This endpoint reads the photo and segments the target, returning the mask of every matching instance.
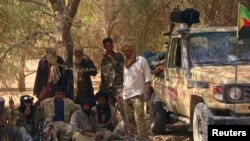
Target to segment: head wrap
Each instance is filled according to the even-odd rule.
[[[87,98],[84,98],[80,103],[83,113],[84,112],[87,117],[90,117],[91,113],[91,99]],[[90,108],[89,109],[85,109],[84,110],[83,105],[86,104],[90,106]]]
[[[74,54],[73,61],[75,64],[80,64],[82,61],[83,57],[83,49],[80,47],[74,47],[74,53],[79,52],[81,52],[82,54],[80,57],[76,58]]]
[[[21,103],[33,103],[34,98],[28,95],[23,95],[22,97],[21,95],[20,102]]]
[[[98,91],[95,96],[95,98],[96,100],[101,97],[105,97],[107,101],[105,105],[102,105],[102,106],[98,104],[96,107],[98,119],[99,122],[103,124],[107,123],[111,117],[112,113],[111,112],[110,105],[108,103],[108,94],[102,91]]]
[[[53,84],[55,84],[59,81],[60,77],[60,72],[59,67],[57,63],[57,61],[56,48],[51,47],[47,47],[49,48],[46,48],[46,59],[51,66],[50,73],[49,82]]]
[[[109,100],[108,95],[108,94],[102,91],[98,91],[95,95],[95,100],[96,100],[101,97],[106,97],[104,98],[108,101]]]
[[[125,52],[127,50],[131,50],[132,51],[132,55],[131,58],[126,58],[126,56],[124,56],[124,64],[126,68],[128,68],[136,61],[136,57],[137,53],[136,55],[136,49],[134,45],[132,44],[125,44],[124,46],[123,44],[122,51],[123,52]]]
[[[0,102],[4,103],[5,101],[3,97],[0,97]]]
[[[92,102],[90,98],[85,98],[81,101],[80,105],[83,106],[85,104],[89,105],[90,107],[92,103]]]
[[[54,54],[55,54],[56,50],[55,48],[49,47],[47,48],[46,49],[46,53],[47,55]]]
[[[74,47],[74,52],[77,52],[78,51],[83,53],[83,49],[81,47],[77,46],[78,47]]]

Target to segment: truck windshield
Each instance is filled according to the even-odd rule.
[[[250,64],[250,39],[247,39],[241,40],[237,42],[236,37],[236,32],[208,32],[206,33],[197,33],[191,34],[190,42],[189,43],[191,59],[193,66],[199,66],[220,65],[230,65],[236,62],[241,65]]]

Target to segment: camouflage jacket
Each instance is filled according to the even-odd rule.
[[[122,54],[118,53],[114,53],[112,60],[106,53],[103,57],[101,63],[101,84],[100,89],[107,92],[111,91],[112,92],[117,92],[118,89],[122,88],[123,82],[123,70],[124,60]]]
[[[53,119],[55,115],[55,110],[54,99],[56,98],[50,98],[43,100],[40,104],[40,111],[42,115],[43,119],[47,121],[49,125],[53,125]],[[64,122],[68,123],[70,122],[70,118],[73,112],[77,110],[81,109],[80,106],[81,105],[76,104],[71,100],[67,98],[64,98]]]
[[[15,118],[16,122],[16,125],[19,127],[24,127],[30,135],[31,134],[35,134],[33,133],[37,130],[39,121],[39,112],[37,108],[38,107],[34,107],[31,111],[31,113],[27,118],[25,117],[23,112],[19,109],[17,109],[15,110],[16,120]]]

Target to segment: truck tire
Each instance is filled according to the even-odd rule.
[[[150,104],[150,109],[152,109],[150,113],[151,129],[152,133],[157,134],[162,134],[166,132],[166,124],[169,123],[170,119],[170,114],[167,112],[166,111],[163,107],[163,103],[161,101],[157,101],[155,102]]]
[[[198,103],[195,108],[193,116],[193,140],[196,141],[208,141],[208,118],[211,112],[210,111],[206,106],[204,103]]]

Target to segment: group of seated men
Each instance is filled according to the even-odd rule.
[[[58,88],[56,92],[54,97],[45,99],[39,105],[33,104],[33,97],[25,95],[20,98],[20,106],[16,109],[13,108],[13,102],[10,102],[11,110],[7,110],[4,106],[5,100],[0,96],[0,140],[3,141],[72,141],[91,141],[98,140],[102,141],[114,139],[119,139],[119,135],[124,134],[123,126],[123,122],[121,118],[119,113],[116,108],[108,104],[108,95],[104,92],[100,91],[96,93],[95,98],[98,104],[94,107],[91,107],[91,100],[87,98],[82,101],[79,105],[73,102],[72,100],[65,97],[65,93],[63,89]]]

